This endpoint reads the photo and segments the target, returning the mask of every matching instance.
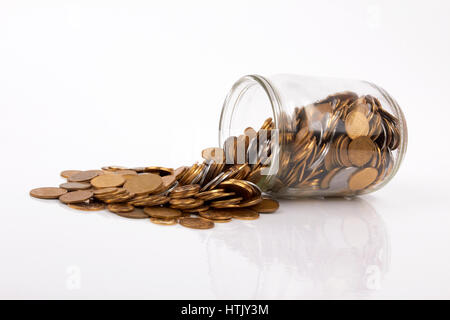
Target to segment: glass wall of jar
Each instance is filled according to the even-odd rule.
[[[246,164],[250,169],[246,179],[256,184],[264,191],[278,197],[293,198],[317,196],[352,196],[375,191],[385,185],[396,173],[406,152],[407,140],[407,129],[404,115],[396,102],[384,89],[370,82],[283,74],[269,77],[254,75],[244,76],[234,84],[224,103],[219,128],[219,145],[224,147],[227,165]]]

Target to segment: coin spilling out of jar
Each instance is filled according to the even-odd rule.
[[[155,166],[132,168],[117,166],[108,166],[98,170],[65,170],[60,175],[68,180],[57,188],[48,187],[35,189],[30,192],[31,196],[42,199],[57,199],[74,209],[88,211],[107,210],[122,217],[137,219],[147,219],[156,224],[168,226],[179,224],[184,227],[198,229],[210,229],[217,223],[226,223],[234,220],[256,220],[263,214],[276,212],[280,206],[275,197],[296,198],[310,196],[352,196],[376,190],[390,179],[398,168],[405,152],[407,136],[404,117],[393,99],[383,90],[375,87],[381,98],[375,94],[358,94],[352,91],[342,91],[325,96],[305,105],[298,103],[286,105],[286,101],[295,101],[296,95],[289,96],[296,87],[304,84],[300,81],[284,76],[270,80],[255,76],[247,76],[238,81],[227,98],[221,118],[220,147],[205,148],[201,154],[204,161],[175,169]],[[242,99],[254,85],[263,87],[271,106],[272,116],[263,119],[259,128],[244,126],[239,134],[230,134],[237,117],[234,113],[242,108],[242,101],[258,101],[258,99]],[[263,112],[245,112],[259,117]]]

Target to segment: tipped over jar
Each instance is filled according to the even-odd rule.
[[[350,196],[372,192],[379,189],[392,179],[399,167],[406,151],[407,141],[407,129],[404,115],[395,100],[383,89],[374,84],[364,81],[322,78],[283,74],[267,77],[252,75],[243,77],[234,84],[224,103],[219,128],[219,144],[223,147],[226,166],[245,166],[247,175],[245,179],[258,185],[262,190],[276,197],[289,198],[311,197]]]

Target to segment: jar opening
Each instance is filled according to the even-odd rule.
[[[226,139],[231,136],[239,136],[247,127],[252,127],[257,131],[267,118],[272,118],[275,129],[279,129],[278,115],[280,114],[280,101],[275,90],[264,77],[257,75],[248,75],[239,79],[233,86],[225,100],[222,110],[219,127],[219,146],[223,146]]]

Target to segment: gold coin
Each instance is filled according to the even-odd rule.
[[[69,204],[67,205],[71,208],[83,211],[97,211],[104,210],[105,208],[105,204],[100,202],[87,202],[89,203],[82,202],[84,203]]]
[[[166,190],[174,184],[176,180],[177,180],[175,175],[167,175],[162,177],[163,185]]]
[[[244,180],[229,179],[219,184],[218,187],[227,190],[234,192],[245,199],[248,199],[252,197],[254,193],[254,190],[252,186]]]
[[[86,190],[92,187],[90,183],[72,182],[67,182],[69,183],[64,183],[59,186],[61,188],[65,189],[69,191]]]
[[[170,168],[161,167],[155,166],[145,167],[145,172],[156,174],[161,175],[159,176],[164,176],[173,174],[174,170]]]
[[[98,170],[91,170],[87,171],[82,171],[78,173],[71,175],[68,179],[69,182],[86,182],[91,180],[96,177],[100,175],[100,171]]]
[[[122,175],[116,174],[104,174],[106,175],[101,175],[96,177],[91,180],[91,184],[96,188],[105,188],[118,187],[122,186],[125,182],[125,180]]]
[[[352,165],[348,155],[348,146],[351,141],[349,137],[347,135],[342,141],[341,146],[340,144],[339,156],[343,165],[347,167],[351,167]]]
[[[144,174],[129,178],[126,182],[124,188],[130,192],[138,195],[141,194],[150,194],[157,190],[161,187],[163,183],[161,178],[159,175],[148,173],[149,174]]]
[[[361,112],[357,111],[351,111],[347,116],[345,121],[345,125],[346,131],[348,135],[351,139],[355,139],[361,136],[365,136],[368,134],[370,126],[369,127],[369,122],[365,115]]]
[[[107,207],[108,210],[114,213],[128,213],[133,211],[134,210],[134,206],[131,205],[126,203],[120,203],[118,204],[109,204]]]
[[[134,176],[139,174],[134,170],[128,169],[124,169],[122,170],[112,171],[111,174],[126,176]]]
[[[43,188],[37,188],[30,191],[30,195],[35,198],[44,199],[57,199],[68,192],[67,190],[62,188],[49,187],[45,187]]]
[[[103,195],[110,194],[118,191],[120,189],[116,188],[106,188],[102,189],[98,189],[93,191],[94,195],[94,196],[101,195],[99,196]]]
[[[84,190],[80,190],[78,191],[74,191],[66,193],[60,196],[59,199],[62,202],[67,204],[80,203],[85,201],[88,200],[93,197],[93,192],[91,191]]]
[[[204,219],[187,217],[183,217],[179,219],[179,224],[185,227],[195,229],[210,229],[214,227],[214,223],[210,221],[208,221]]]
[[[174,188],[170,194],[170,197],[175,199],[180,198],[188,198],[198,193],[200,189],[200,186],[196,184],[190,184],[182,186],[181,186]]]
[[[359,137],[350,142],[348,149],[348,156],[351,163],[356,166],[360,167],[364,165],[370,161],[376,153],[376,146],[370,138],[366,137]]]
[[[159,218],[151,217],[150,220],[153,223],[160,225],[167,225],[165,226],[176,225],[178,222],[179,221],[175,218]]]
[[[238,198],[233,198],[229,199],[214,201],[210,203],[210,206],[214,208],[230,208],[239,207],[238,204],[244,199],[241,197],[236,197]]]
[[[123,166],[104,166],[106,167],[102,167],[102,170],[106,171],[110,171],[112,172],[122,170],[126,170],[127,168]]]
[[[263,198],[261,202],[258,204],[250,208],[248,208],[259,213],[272,213],[278,210],[279,206],[279,204],[276,200],[268,198]]]
[[[240,203],[239,202],[239,207],[243,208],[244,207],[251,207],[256,205],[263,201],[263,200],[260,196],[256,196],[247,200],[245,200]]]
[[[207,221],[209,221],[215,223],[227,223],[232,221],[232,218],[226,219],[208,219],[200,216],[199,219],[203,219]]]
[[[144,212],[151,217],[157,218],[161,218],[170,219],[181,217],[182,213],[180,210],[172,209],[173,208],[159,207],[146,207],[145,209],[144,207]]]
[[[183,166],[178,168],[174,171],[173,175],[176,177],[177,181],[178,180],[184,175],[189,168],[190,167]]]
[[[73,175],[82,172],[79,170],[65,170],[60,173],[61,177],[63,177],[67,179],[68,178]]]
[[[202,212],[200,212],[199,215],[204,218],[212,220],[217,220],[228,219],[232,218],[232,215],[230,211],[229,210],[221,209],[212,209]]]
[[[146,215],[142,209],[136,209],[136,207],[133,211],[129,212],[113,212],[116,214],[120,216],[125,218],[136,219],[148,219],[149,217],[147,214]]]
[[[209,207],[208,205],[202,205],[202,206],[191,209],[184,209],[183,212],[188,213],[197,213],[206,211],[210,208]]]
[[[232,218],[240,220],[255,220],[259,218],[259,213],[250,209],[243,208],[241,209],[232,209],[231,212]]]
[[[172,208],[184,210],[189,209],[193,209],[199,207],[201,207],[204,203],[204,201],[200,199],[186,198],[188,199],[172,199],[170,200],[171,206]]]
[[[359,191],[364,189],[373,183],[376,179],[378,175],[378,173],[377,169],[373,168],[364,168],[355,172],[349,179],[348,185],[351,191]]]

